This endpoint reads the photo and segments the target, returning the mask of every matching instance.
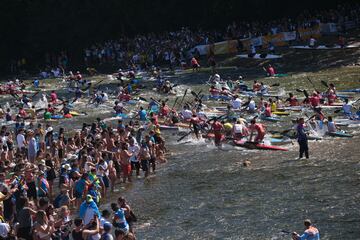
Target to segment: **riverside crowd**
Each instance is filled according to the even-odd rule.
[[[132,182],[134,178],[142,178],[142,174],[146,179],[155,172],[157,162],[165,162],[165,143],[160,131],[153,128],[146,129],[130,121],[128,125],[119,120],[114,128],[99,119],[88,126],[85,122],[81,129],[72,134],[61,127],[57,132],[49,122],[35,125],[32,121],[28,124],[21,120],[28,117],[19,113],[15,125],[4,124],[0,131],[0,239],[12,239],[16,236],[23,239],[35,239],[39,240],[52,239],[86,239],[135,239],[133,224],[137,219],[130,206],[123,197],[119,197],[116,202],[110,204],[110,210],[104,207],[103,211],[98,210],[109,196],[109,192],[117,191],[116,186],[128,182]],[[146,112],[142,112],[141,118],[146,118]],[[5,122],[10,124],[9,118]]]

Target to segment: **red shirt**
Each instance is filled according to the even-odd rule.
[[[165,106],[161,108],[161,115],[164,116],[168,116],[169,112],[170,114],[170,109],[169,108],[166,104]]]
[[[197,60],[193,57],[191,60],[191,65],[194,66],[198,66],[199,65]]]
[[[269,67],[268,69],[268,73],[270,76],[274,76],[275,74],[275,69],[273,67]]]
[[[27,115],[26,111],[24,109],[20,109],[19,111],[19,115],[23,117],[26,117]]]
[[[250,129],[255,130],[259,133],[265,133],[265,130],[263,125],[258,123],[254,123],[256,124],[250,126]]]
[[[291,107],[292,106],[297,106],[298,102],[296,98],[295,97],[291,97],[289,101]]]
[[[57,94],[56,93],[52,93],[50,94],[51,102],[56,102],[57,100]]]
[[[310,104],[314,107],[321,105],[320,104],[320,98],[317,96],[313,96],[309,98]]]
[[[209,91],[212,96],[218,96],[220,92],[218,89],[214,88],[212,90],[212,87]]]
[[[271,110],[270,106],[269,106],[265,108],[265,116],[267,117],[271,117]]]
[[[219,122],[217,122],[217,121],[213,123],[212,127],[214,131],[221,131],[223,129],[223,125]]]

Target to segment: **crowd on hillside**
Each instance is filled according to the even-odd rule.
[[[287,31],[293,31],[300,27],[307,28],[319,23],[325,23],[330,22],[337,23],[340,27],[340,32],[345,32],[346,28],[346,23],[350,21],[358,25],[360,21],[360,4],[343,4],[334,9],[326,10],[305,11],[294,18],[284,18],[268,21],[262,20],[234,22],[222,30],[210,30],[192,29],[184,27],[177,31],[144,34],[131,37],[124,36],[119,39],[95,43],[87,47],[83,51],[83,60],[86,67],[95,67],[104,64],[114,64],[123,68],[127,69],[135,67],[145,69],[154,65],[158,66],[163,65],[171,68],[182,65],[189,65],[192,55],[198,57],[196,52],[192,53],[187,52],[196,45],[205,44],[231,39],[242,39],[252,37],[262,36]],[[45,56],[45,67],[41,71],[42,73],[47,72],[51,75],[52,66],[61,66],[66,69],[72,63],[65,50],[58,54],[51,54],[47,53]],[[26,59],[23,58],[17,62],[12,63],[12,72],[26,68]]]

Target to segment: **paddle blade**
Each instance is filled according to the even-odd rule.
[[[276,83],[274,84],[273,84],[270,86],[275,87],[280,86],[280,83]]]
[[[296,89],[297,92],[299,92],[303,93],[305,91],[302,89]]]
[[[328,82],[326,82],[323,80],[321,80],[321,82],[325,87],[329,87],[327,83]]]
[[[146,98],[142,97],[139,96],[139,99],[143,101],[148,102],[148,100]]]

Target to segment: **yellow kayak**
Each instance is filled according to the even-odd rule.
[[[73,116],[78,116],[82,115],[82,114],[75,111],[70,111],[69,113]]]
[[[271,113],[277,115],[282,116],[286,116],[290,115],[290,112],[286,112],[276,111]]]

